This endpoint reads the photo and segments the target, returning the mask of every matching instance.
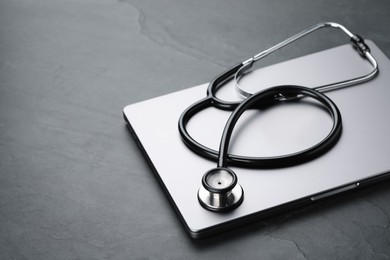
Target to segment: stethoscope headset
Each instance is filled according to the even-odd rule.
[[[242,187],[238,183],[238,177],[227,165],[251,168],[275,168],[291,166],[303,163],[316,158],[328,151],[337,143],[342,132],[342,120],[340,112],[335,103],[322,92],[334,90],[368,81],[378,73],[378,64],[371,54],[369,48],[360,36],[353,34],[342,25],[331,22],[326,22],[315,25],[252,57],[238,64],[217,77],[208,84],[206,97],[189,106],[180,116],[178,124],[181,137],[184,143],[194,152],[203,157],[217,162],[217,167],[209,170],[203,175],[202,184],[198,192],[198,198],[201,205],[209,211],[225,211],[233,209],[240,205],[243,200],[244,194]],[[293,42],[323,27],[339,28],[348,35],[356,51],[372,65],[373,69],[369,74],[359,77],[313,88],[293,85],[286,85],[271,87],[252,94],[241,88],[238,82],[253,65],[257,61]],[[229,144],[234,127],[240,117],[246,110],[263,105],[270,105],[304,97],[310,97],[321,103],[330,115],[333,121],[332,128],[325,138],[309,148],[289,154],[269,157],[260,157],[242,156],[229,153]],[[186,128],[187,124],[192,117],[201,111],[210,107],[232,112],[224,128],[221,138],[219,151],[214,150],[199,143],[191,137]],[[246,99],[241,102],[224,101],[216,96],[217,90],[234,77],[236,89]]]

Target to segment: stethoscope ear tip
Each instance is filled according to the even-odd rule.
[[[229,210],[236,207],[240,205],[243,200],[243,191],[242,187],[238,183],[237,176],[231,169],[223,167],[218,167],[210,170],[206,172],[203,176],[202,181],[202,185],[198,192],[198,198],[201,205],[205,208],[212,211],[224,211]]]

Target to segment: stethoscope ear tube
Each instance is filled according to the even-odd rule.
[[[362,83],[372,79],[376,76],[379,70],[377,62],[371,54],[369,47],[361,36],[354,34],[342,25],[334,22],[323,22],[306,29],[299,33],[267,49],[242,62],[242,66],[237,70],[234,76],[234,81],[235,87],[238,93],[245,98],[253,95],[240,86],[239,81],[249,69],[251,69],[254,63],[264,58],[278,50],[304,37],[313,32],[323,28],[335,28],[340,30],[347,35],[358,54],[364,58],[372,65],[373,69],[368,73],[355,78],[348,79],[319,86],[312,88],[320,92],[325,92],[335,90]]]

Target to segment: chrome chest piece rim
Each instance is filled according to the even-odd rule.
[[[242,187],[238,183],[236,174],[231,170],[227,168],[222,167],[218,167],[212,169],[205,173],[202,179],[202,185],[198,192],[198,198],[201,205],[205,208],[212,211],[224,211],[232,209],[240,205],[243,200],[243,191]]]

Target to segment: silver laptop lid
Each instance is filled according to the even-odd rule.
[[[377,77],[366,83],[327,93],[340,109],[343,121],[343,132],[340,140],[332,150],[315,160],[298,166],[271,170],[234,168],[245,194],[244,202],[235,210],[223,214],[208,211],[199,205],[197,194],[203,174],[217,164],[197,156],[186,147],[181,140],[177,128],[178,119],[183,110],[193,103],[205,97],[207,84],[202,85],[128,106],[124,108],[124,115],[145,152],[190,234],[195,237],[228,228],[269,212],[275,209],[282,209],[291,203],[319,199],[338,192],[358,187],[362,181],[389,172],[390,138],[390,124],[388,114],[390,107],[388,82],[390,82],[390,61],[371,40],[367,42],[380,67],[380,72]],[[309,147],[324,137],[329,131],[332,123],[328,113],[308,100],[304,102],[279,105],[263,111],[253,110],[244,115],[237,124],[231,144],[231,153],[256,156],[267,156],[289,153]],[[357,54],[349,44],[274,65],[250,73],[240,82],[249,92],[276,85],[293,84],[313,87],[366,74],[372,67]],[[222,131],[230,112],[210,108],[201,112],[190,121],[188,127],[190,133],[198,142],[217,150]],[[233,83],[229,83],[217,93],[221,98],[229,100],[240,100],[240,96],[235,92]]]

